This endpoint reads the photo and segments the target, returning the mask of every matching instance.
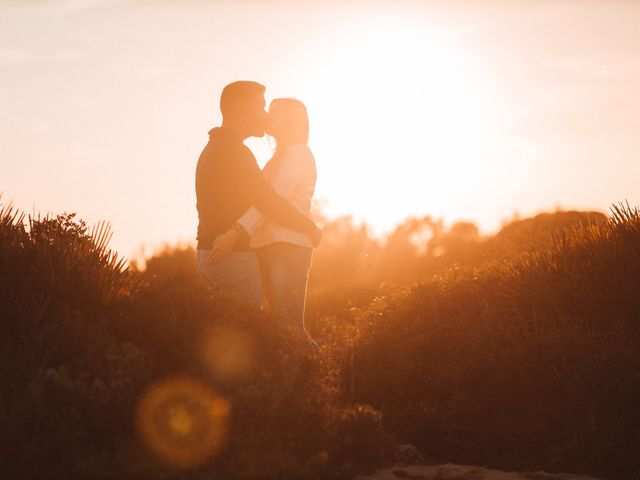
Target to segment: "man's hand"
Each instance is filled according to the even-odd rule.
[[[313,233],[310,237],[314,248],[318,246],[321,240],[322,234],[322,230],[316,225]]]
[[[212,244],[211,252],[207,259],[211,263],[218,261],[231,252],[242,233],[241,227],[235,226],[217,237]]]

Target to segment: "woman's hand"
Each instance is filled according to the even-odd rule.
[[[240,237],[242,236],[243,230],[241,226],[236,224],[231,229],[215,238],[212,244],[211,252],[207,259],[211,263],[221,260],[225,256],[230,253]]]

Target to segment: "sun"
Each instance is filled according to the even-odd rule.
[[[335,213],[350,212],[378,227],[387,228],[402,220],[410,212],[456,218],[477,215],[478,200],[503,167],[504,155],[497,154],[507,136],[500,99],[484,65],[461,41],[462,34],[407,21],[400,23],[380,21],[339,34],[313,56],[313,63],[307,70],[305,94],[311,117],[311,145],[318,162],[318,196],[328,199],[329,209]]]

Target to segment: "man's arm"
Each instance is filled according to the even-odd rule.
[[[240,171],[241,179],[247,186],[252,203],[260,212],[270,219],[286,227],[312,236],[316,231],[316,226],[314,222],[289,204],[286,200],[276,193],[264,176],[252,154],[248,155],[243,155],[242,159],[237,159],[241,162]]]

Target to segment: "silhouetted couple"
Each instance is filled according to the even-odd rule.
[[[309,217],[316,180],[316,169],[314,157],[308,146],[309,126],[306,108],[302,102],[292,99],[274,99],[266,113],[265,87],[257,82],[239,81],[228,85],[221,91],[220,106],[223,118],[222,126],[209,130],[209,140],[199,158],[196,171],[196,194],[199,219],[196,262],[199,273],[212,288],[228,292],[258,307],[262,304],[292,325],[304,330],[304,315],[308,277],[313,248],[320,241],[320,230]],[[242,142],[249,137],[263,137],[265,132],[275,140],[276,148],[273,156],[261,171],[252,152]],[[319,347],[308,337],[315,349]]]

